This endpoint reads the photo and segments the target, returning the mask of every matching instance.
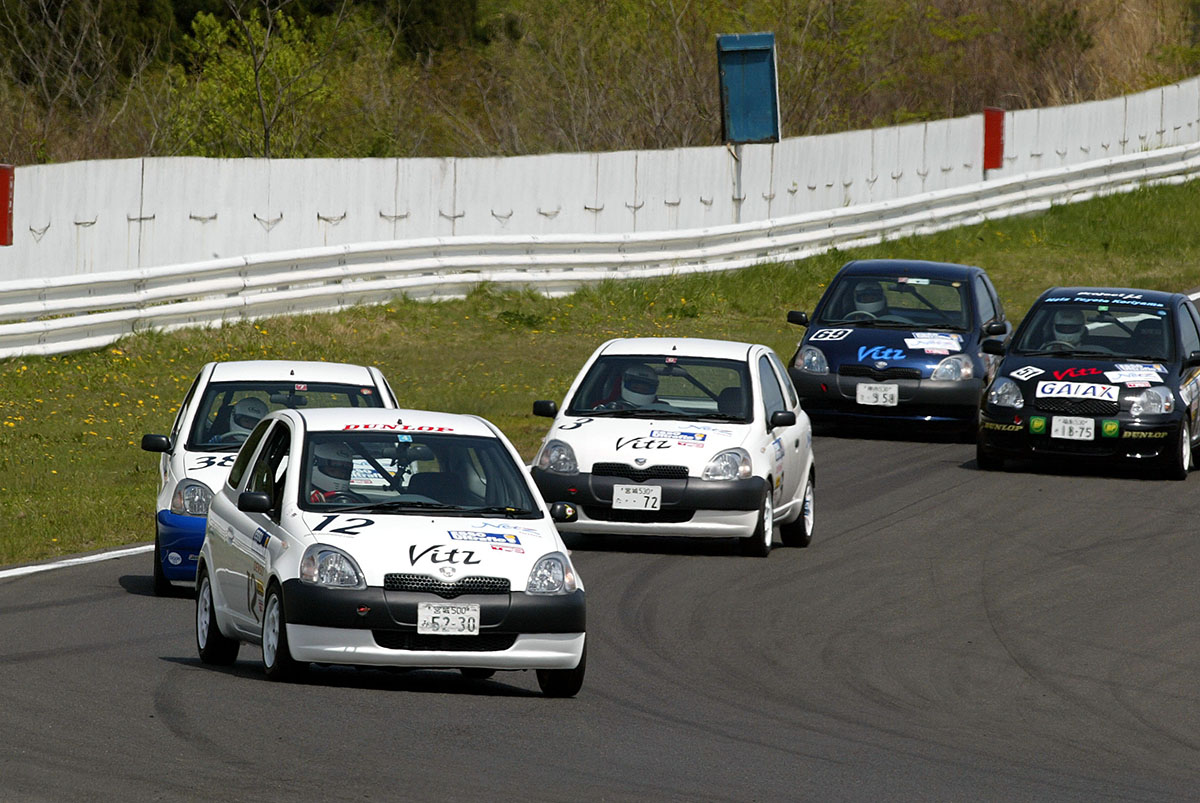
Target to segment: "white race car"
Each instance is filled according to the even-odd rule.
[[[688,338],[611,339],[597,349],[571,385],[561,412],[554,401],[535,401],[534,414],[555,418],[532,465],[532,475],[546,502],[568,502],[578,507],[578,519],[561,525],[562,532],[670,536],[738,537],[745,555],[767,556],[777,526],[784,546],[808,546],[812,536],[815,476],[811,426],[784,367],[774,351],[763,345]]]
[[[210,362],[202,368],[181,403],[169,435],[144,434],[141,449],[160,454],[160,487],[157,498],[153,581],[156,595],[171,594],[173,581],[193,583],[211,494],[224,480],[240,446],[260,418],[274,409],[308,407],[394,408],[398,405],[390,386],[377,368],[335,362],[263,361]]]
[[[491,424],[480,417],[409,410],[285,409],[266,416],[246,440],[224,484],[212,498],[197,576],[196,636],[200,657],[205,663],[232,664],[242,641],[260,644],[266,675],[274,680],[293,676],[311,663],[391,667],[456,668],[470,678],[487,678],[497,670],[535,669],[543,694],[572,697],[581,687],[585,670],[585,593],[553,521],[573,518],[571,505],[545,506],[512,444]]]

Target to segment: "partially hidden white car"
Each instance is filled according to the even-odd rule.
[[[513,446],[495,426],[480,417],[411,410],[285,409],[268,414],[253,430],[211,502],[197,576],[196,642],[203,663],[232,664],[242,642],[261,644],[265,673],[272,679],[292,678],[312,664],[458,669],[469,678],[488,678],[497,670],[536,670],[538,685],[546,696],[573,696],[581,689],[586,663],[584,588],[555,526],[555,519],[568,520],[575,514],[570,504],[545,505]]]
[[[568,502],[579,509],[576,520],[559,525],[563,533],[738,538],[744,554],[767,557],[778,528],[783,545],[804,547],[810,543],[814,521],[815,470],[810,422],[781,361],[769,347],[755,344],[690,338],[635,338],[611,340],[598,347],[573,382],[560,409],[555,401],[535,401],[534,414],[554,418],[530,470],[546,502]]]
[[[179,407],[169,435],[144,434],[141,449],[161,454],[159,465],[160,488],[157,495],[153,571],[154,592],[160,596],[172,593],[172,582],[193,583],[211,494],[220,486],[233,463],[239,447],[259,420],[271,410],[312,407],[344,407],[354,409],[396,408],[397,404],[393,391],[377,367],[313,361],[259,360],[211,362],[202,367]]]

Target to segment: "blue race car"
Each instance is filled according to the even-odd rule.
[[[981,352],[980,341],[986,338],[1007,338],[1012,330],[991,280],[980,267],[915,260],[858,260],[841,267],[810,317],[803,311],[789,311],[787,322],[807,327],[788,368],[805,410],[816,423],[873,423],[898,420],[947,424],[974,432],[982,393],[998,360]]]

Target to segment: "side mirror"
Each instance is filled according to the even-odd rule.
[[[981,349],[984,353],[999,356],[1005,355],[1005,345],[1001,340],[989,339],[981,342]]]
[[[787,322],[790,324],[798,325],[807,327],[810,322],[807,313],[803,311],[789,311],[787,315]]]
[[[557,403],[551,400],[538,400],[533,403],[533,415],[542,417],[555,418],[558,412]]]
[[[1007,328],[1004,322],[1000,321],[992,321],[983,327],[983,334],[987,336],[1004,336],[1007,332]]]
[[[272,505],[271,497],[267,493],[258,492],[244,491],[239,495],[237,506],[239,510],[249,513],[266,513],[270,512]]]
[[[150,452],[157,452],[162,453],[169,452],[171,447],[169,436],[158,434],[143,434],[141,441],[141,449]]]
[[[797,420],[795,412],[779,410],[772,413],[769,420],[771,429],[782,427],[786,427],[795,425]]]
[[[550,513],[552,520],[556,522],[567,523],[576,521],[578,517],[576,506],[570,503],[564,502],[554,502],[550,508]]]
[[[1200,350],[1196,351],[1192,351],[1184,360],[1183,367],[1186,368],[1194,367],[1200,365]]]

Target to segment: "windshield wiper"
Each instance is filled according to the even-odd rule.
[[[395,500],[380,501],[346,506],[335,508],[322,508],[335,512],[351,512],[375,510],[398,510],[407,509],[430,510],[460,510],[458,506],[434,502]]]
[[[697,420],[711,420],[732,422],[741,423],[747,423],[744,416],[735,415],[723,413],[714,413],[701,414],[696,416]]]
[[[464,513],[468,514],[491,515],[503,515],[507,518],[512,518],[534,514],[536,511],[531,510],[519,507],[499,505],[476,507],[463,509]]]
[[[1089,357],[1110,358],[1117,357],[1112,352],[1082,349],[1044,349],[1038,350],[1014,352],[1024,356],[1082,357]]]

